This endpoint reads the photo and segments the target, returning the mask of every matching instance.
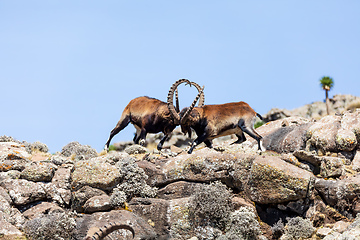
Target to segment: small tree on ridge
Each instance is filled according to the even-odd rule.
[[[326,107],[328,116],[330,114],[329,107],[329,102],[328,93],[334,85],[334,82],[332,78],[328,76],[325,76],[320,79],[320,85],[325,92],[326,100]]]

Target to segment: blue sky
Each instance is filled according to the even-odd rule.
[[[10,1],[0,1],[0,83],[1,94],[0,135],[6,135],[29,142],[40,141],[47,144],[52,152],[60,151],[63,146],[72,141],[90,145],[99,151],[103,148],[111,130],[116,124],[128,102],[135,97],[146,95],[165,101],[171,84],[181,78],[187,78],[205,86],[206,105],[238,101],[247,101],[259,114],[264,114],[274,107],[292,109],[324,98],[324,93],[319,86],[319,79],[325,75],[331,76],[336,83],[330,94],[349,94],[360,96],[360,1],[276,1],[243,1],[237,0],[211,1],[113,1],[71,1],[67,0],[39,1],[14,0]],[[188,105],[196,94],[195,88],[180,86],[181,107]],[[112,142],[132,140],[134,127],[130,125],[114,138]]]

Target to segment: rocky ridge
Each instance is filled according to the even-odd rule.
[[[130,226],[135,231],[135,239],[290,239],[360,239],[360,111],[347,111],[342,114],[326,116],[316,121],[300,117],[289,117],[270,122],[256,129],[263,138],[263,145],[266,151],[259,153],[255,142],[250,138],[242,144],[231,144],[234,140],[229,138],[215,144],[213,150],[200,145],[190,156],[184,151],[185,145],[172,146],[160,152],[136,145],[130,145],[119,151],[97,153],[90,147],[74,142],[64,146],[61,152],[51,155],[42,143],[26,144],[5,136],[0,138],[0,239],[84,239],[91,228],[100,228],[114,222]],[[120,229],[111,233],[112,239],[132,239],[132,231]]]

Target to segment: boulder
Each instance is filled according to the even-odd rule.
[[[158,165],[147,162],[141,161],[137,164],[144,169],[145,173],[149,176],[148,183],[153,186],[163,186],[173,182],[181,181],[198,182],[207,182],[220,180],[229,186],[238,189],[243,189],[249,175],[248,175],[251,164],[255,156],[254,154],[238,153],[218,152],[212,149],[204,148],[196,151],[196,154],[181,154],[176,157],[170,159],[164,163],[160,164],[160,168],[155,167]]]
[[[105,195],[107,194],[103,191],[99,189],[93,188],[89,186],[84,186],[78,190],[71,193],[71,208],[77,211],[78,212],[84,212],[84,204],[91,198],[97,196]]]
[[[34,206],[30,208],[23,212],[23,216],[27,219],[30,220],[39,217],[43,214],[46,214],[56,212],[64,212],[64,209],[63,209],[56,204],[51,202],[41,202],[41,203]]]
[[[11,240],[26,240],[26,238],[22,232],[17,228],[13,225],[5,221],[0,217],[0,235],[2,239]]]
[[[341,123],[341,116],[335,116],[329,115],[316,122],[308,129],[307,133],[308,139],[308,143],[312,146],[325,152],[329,151],[332,152],[337,152],[338,150],[336,141],[336,137]]]
[[[342,174],[344,170],[344,160],[340,158],[334,157],[322,157],[321,160],[320,170],[320,174],[323,178],[336,177],[340,177]]]
[[[332,206],[336,206],[344,202],[340,200],[345,200],[350,203],[359,195],[360,191],[360,174],[354,176],[339,180],[332,180],[316,179],[315,184],[315,188],[322,196],[325,199],[326,203]]]
[[[202,184],[192,182],[180,181],[176,181],[178,182],[171,183],[167,185],[163,188],[159,189],[158,194],[157,196],[162,199],[166,199],[167,200],[181,198],[188,197],[192,195],[196,189],[196,186]]]
[[[353,170],[357,171],[358,173],[360,170],[360,151],[358,150],[357,150],[353,160],[351,164]]]
[[[120,224],[127,225],[133,228],[135,232],[135,240],[145,239],[144,240],[150,239],[158,239],[157,235],[152,226],[147,223],[144,219],[129,211],[123,210],[113,210],[109,212],[96,212],[90,215],[84,215],[77,219],[77,226],[74,234],[76,239],[83,239],[88,234],[89,230],[93,229],[97,229],[106,226],[110,226],[109,223],[116,223]],[[132,233],[127,230],[118,230],[112,233],[112,238],[117,239],[121,239],[125,237],[132,237]]]
[[[149,225],[153,227],[158,235],[158,239],[159,238],[167,239],[169,232],[169,227],[171,226],[169,222],[170,217],[169,216],[170,212],[169,207],[169,201],[163,199],[145,198],[133,198],[129,203],[129,207],[132,212],[137,215],[145,219]]]
[[[80,161],[74,164],[74,167],[71,173],[71,189],[77,190],[84,186],[89,186],[100,189],[105,190],[110,190],[120,182],[120,173],[118,169],[114,166],[106,162],[100,158],[92,158],[92,159]]]
[[[269,157],[261,156],[255,157],[255,159],[251,168],[247,191],[248,195],[254,202],[262,204],[279,203],[303,199],[311,195],[312,185],[315,178],[313,174],[305,170],[299,168],[276,157],[268,156]]]
[[[37,183],[33,182],[23,179],[6,179],[0,182],[0,186],[6,189],[8,192],[15,205],[24,205],[37,201],[42,200],[46,200],[47,196],[46,192],[45,192],[43,183]]]
[[[21,173],[20,177],[27,180],[35,182],[47,182],[51,181],[53,177],[55,172],[55,168],[52,164],[39,162],[35,162],[26,166],[26,167]]]
[[[108,195],[104,194],[105,195],[91,197],[91,198],[86,201],[83,207],[86,214],[87,213],[91,213],[96,212],[107,211],[111,209],[112,207],[110,203],[110,198]]]

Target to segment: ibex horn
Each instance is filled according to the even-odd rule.
[[[179,79],[172,85],[169,91],[167,101],[168,108],[170,112],[170,113],[174,120],[176,124],[178,124],[180,123],[180,119],[178,101],[178,95],[176,92],[176,102],[177,106],[175,107],[178,109],[175,109],[173,102],[174,91],[177,90],[178,85],[185,82],[185,83],[190,85],[191,87],[191,83],[189,80],[185,79]]]

